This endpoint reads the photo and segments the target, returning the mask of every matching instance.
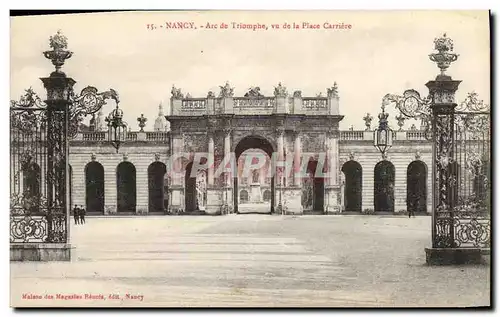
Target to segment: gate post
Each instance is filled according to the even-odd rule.
[[[480,249],[459,249],[455,242],[454,221],[454,208],[457,197],[453,193],[453,189],[457,181],[457,174],[450,171],[450,167],[454,160],[455,141],[454,136],[455,114],[455,94],[461,81],[452,80],[451,76],[445,75],[445,71],[459,56],[453,52],[453,41],[445,36],[435,39],[435,48],[438,52],[429,55],[430,59],[438,64],[441,74],[426,84],[431,102],[430,106],[432,114],[433,156],[432,169],[433,204],[432,211],[432,248],[426,248],[426,264],[436,265],[470,263],[476,263],[481,262],[481,256]]]
[[[72,52],[66,50],[67,46],[67,39],[59,32],[55,35],[50,37],[50,46],[53,50],[44,52],[45,57],[51,60],[56,69],[49,76],[41,79],[47,92],[46,106],[45,139],[45,145],[41,145],[46,149],[45,160],[45,173],[46,203],[46,207],[41,206],[42,202],[38,208],[45,209],[44,215],[46,224],[46,238],[41,242],[35,242],[20,244],[11,244],[11,261],[71,261],[71,256],[70,252],[71,248],[69,236],[70,218],[69,193],[69,163],[68,159],[69,149],[68,135],[69,111],[72,102],[71,98],[75,81],[64,74],[60,69],[66,59],[72,57]]]

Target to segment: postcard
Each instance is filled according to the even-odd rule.
[[[490,41],[490,13],[486,11],[132,11],[120,12],[67,13],[11,17],[10,88],[10,306],[14,307],[414,307],[490,307],[491,188]]]

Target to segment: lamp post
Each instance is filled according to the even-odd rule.
[[[374,131],[374,146],[379,150],[383,157],[384,157],[386,153],[392,146],[393,130],[389,128],[387,119],[389,115],[388,113],[385,113],[385,104],[382,104],[381,109],[382,107],[382,112],[378,115],[379,121],[379,126]]]
[[[123,111],[119,107],[118,102],[115,108],[108,116],[105,120],[107,124],[108,128],[108,140],[116,150],[116,153],[118,153],[120,146],[126,139],[127,127],[126,123],[123,120]]]

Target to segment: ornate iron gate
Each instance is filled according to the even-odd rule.
[[[436,211],[433,236],[433,246],[437,248],[490,248],[491,240],[491,227],[490,214],[491,210],[490,197],[491,172],[490,165],[491,158],[490,151],[491,135],[489,106],[478,100],[477,93],[470,93],[464,102],[450,112],[437,117],[434,121],[434,125],[437,160],[435,176],[435,198]]]
[[[454,247],[463,247],[490,248],[490,236],[491,224],[490,220],[491,206],[490,186],[491,182],[491,150],[490,146],[491,136],[490,122],[491,118],[488,106],[478,99],[477,94],[473,93],[468,95],[467,99],[455,109],[454,120],[454,160],[447,166],[451,184],[448,195],[453,210]]]
[[[67,107],[59,107],[46,104],[29,88],[19,101],[11,101],[10,116],[11,145],[10,150],[10,174],[11,178],[10,195],[10,243],[67,243],[67,192],[66,175],[68,170],[66,133],[68,120],[68,112]]]

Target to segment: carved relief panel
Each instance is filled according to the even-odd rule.
[[[208,142],[207,138],[205,134],[197,134],[185,133],[184,136],[184,150],[187,152],[207,152],[208,150]]]
[[[303,152],[322,152],[326,151],[325,142],[325,134],[323,133],[304,133],[301,135],[302,151]]]

